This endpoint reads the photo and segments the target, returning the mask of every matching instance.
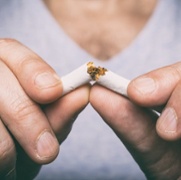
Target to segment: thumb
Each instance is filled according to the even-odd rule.
[[[133,101],[142,106],[152,107],[155,106],[159,106],[165,104],[166,104],[177,84],[180,80],[181,78],[181,62],[168,66],[152,71],[137,78],[131,81],[128,87],[128,94],[129,98],[133,100]]]

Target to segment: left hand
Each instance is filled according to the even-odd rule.
[[[143,171],[148,179],[179,179],[181,176],[181,144],[179,139],[181,136],[181,128],[180,124],[181,111],[179,111],[181,107],[181,63],[177,63],[177,64],[159,69],[133,80],[128,87],[128,93],[130,100],[100,86],[96,85],[91,89],[90,98],[90,103],[102,117],[107,124],[112,128],[117,135],[123,142]],[[164,107],[165,109],[160,117],[155,113],[146,107],[158,109],[157,110],[161,112]]]
[[[63,88],[60,80],[53,69],[41,58],[31,50],[19,42],[13,39],[0,39],[0,73],[2,78],[0,78],[0,158],[0,179],[33,179],[37,174],[40,168],[40,165],[49,163],[55,159],[58,154],[59,148],[58,139],[60,143],[66,138],[76,117],[79,113],[87,104],[89,100],[89,85],[83,86],[70,93],[65,96],[61,96]]]

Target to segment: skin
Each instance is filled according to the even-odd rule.
[[[38,173],[41,164],[49,163],[55,159],[59,151],[59,143],[61,144],[68,134],[74,121],[78,114],[88,103],[89,91],[89,86],[80,87],[80,88],[69,94],[67,96],[61,97],[62,87],[61,81],[55,73],[55,71],[48,65],[36,54],[15,40],[7,39],[0,39],[0,72],[1,76],[0,85],[1,83],[0,102],[1,106],[0,111],[0,162],[0,175],[0,179],[21,179],[31,179]]]
[[[156,0],[147,1],[143,0],[79,0],[44,0],[47,6],[54,17],[64,30],[78,45],[84,49],[89,53],[95,57],[101,60],[108,60],[113,56],[120,52],[130,44],[136,37],[145,25],[152,14],[156,4]]]
[[[66,138],[71,129],[73,123],[78,115],[85,107],[89,101],[94,108],[102,117],[105,122],[111,127],[133,156],[140,167],[149,179],[181,179],[180,140],[181,135],[180,120],[180,94],[181,64],[179,63],[166,67],[161,68],[137,78],[131,82],[128,88],[128,92],[129,100],[100,86],[96,85],[91,88],[87,85],[81,87],[65,96],[61,97],[62,87],[61,81],[57,76],[54,70],[42,60],[39,56],[23,45],[15,40],[9,39],[0,39],[0,71],[1,77],[0,82],[1,86],[0,91],[0,160],[0,174],[0,179],[31,179],[36,176],[42,164],[48,163],[55,159],[59,151],[59,146]],[[148,20],[154,9],[156,2],[153,0],[146,3],[142,0],[138,0],[136,4],[134,0],[120,1],[104,0],[94,1],[75,1],[71,0],[63,1],[54,0],[50,1],[46,0],[45,2],[53,15],[71,37],[89,52],[100,59],[108,59],[129,45],[129,44],[137,35]],[[123,21],[117,27],[105,32],[104,37],[109,33],[111,37],[106,40],[98,37],[102,30],[111,25],[106,20],[107,16],[116,24],[121,17]],[[113,32],[120,30],[122,28],[126,28],[121,31],[122,37],[126,37],[123,42],[120,34],[120,39],[116,43],[111,41]],[[67,24],[66,17],[69,21],[73,17],[77,17],[77,21],[81,23],[74,29],[71,24]],[[60,7],[62,1],[62,7],[70,8],[73,11],[61,11],[63,15],[58,15],[56,10],[52,7]],[[95,32],[95,28],[89,28],[93,25],[94,19],[96,23],[101,22],[99,33]],[[107,49],[114,44],[114,48],[108,54],[104,54],[105,47],[101,46],[105,41]],[[131,37],[125,36],[124,32],[131,29],[134,21],[134,26]],[[88,27],[91,33],[79,40],[80,36],[85,29],[87,33]],[[93,50],[86,49],[90,39],[93,39]],[[152,111],[149,108],[155,109],[163,113],[159,117]],[[91,14],[90,22],[84,25],[85,21]],[[65,12],[72,12],[69,17]],[[39,144],[42,136],[43,143]],[[84,15],[85,19],[80,17]]]
[[[130,99],[132,97],[132,101],[123,97],[113,92],[102,87],[97,85],[92,88],[90,94],[90,101],[92,105],[95,109],[100,115],[103,119],[113,130],[119,138],[125,145],[148,179],[160,180],[181,179],[181,170],[180,172],[181,165],[180,146],[181,148],[180,140],[180,136],[176,136],[171,133],[165,131],[165,128],[158,128],[160,121],[164,120],[162,116],[159,117],[148,108],[139,105],[141,105],[145,105],[146,102],[153,107],[157,108],[158,103],[154,104],[155,97],[159,100],[159,96],[150,96],[148,100],[147,95],[140,103],[140,94],[136,95],[134,80],[129,86],[128,90]],[[158,87],[157,93],[163,92],[163,89],[161,92],[161,87]],[[165,99],[169,99],[169,98],[165,93]],[[170,126],[163,122],[163,125]],[[139,100],[139,104],[134,103]],[[133,97],[135,101],[133,103]],[[161,81],[158,82],[161,84]]]

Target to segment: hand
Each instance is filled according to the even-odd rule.
[[[67,95],[52,103],[43,106],[43,111],[44,111],[55,134],[60,144],[65,140],[71,130],[73,123],[78,115],[84,108],[87,104],[88,103],[89,91],[89,86],[86,85],[75,90]],[[18,159],[16,169],[17,173],[17,179],[31,179],[37,175],[40,169],[40,165],[31,160],[29,156],[25,155],[24,151],[19,146],[17,147],[18,155]]]
[[[97,85],[91,89],[90,97],[90,101],[92,105],[99,113],[105,121],[114,131],[123,142],[139,165],[148,179],[179,179],[181,176],[181,159],[180,150],[181,152],[180,132],[181,132],[179,119],[180,115],[180,96],[181,98],[180,89],[180,70],[181,64],[180,63],[159,69],[133,80],[128,87],[128,93],[129,97],[132,101],[129,100],[104,88]],[[160,117],[150,109],[144,107],[144,106],[156,109],[161,112],[164,107],[165,108]],[[176,121],[175,124],[171,121]]]
[[[0,42],[0,118],[0,179],[12,179],[16,177],[19,179],[32,179],[38,172],[40,168],[40,164],[48,163],[55,159],[59,150],[59,145],[67,136],[73,122],[80,111],[85,107],[88,102],[89,87],[87,86],[82,87],[71,93],[61,98],[62,86],[61,81],[52,68],[48,65],[37,55],[17,41],[9,39],[1,39]],[[59,143],[57,140],[58,137]]]
[[[181,138],[181,110],[180,112],[181,104],[181,62],[162,68],[153,71],[142,76],[137,78],[130,83],[128,90],[128,92],[130,99],[141,106],[148,107],[152,107],[158,111],[162,112],[157,122],[156,126],[157,132],[163,139],[172,141],[177,140]]]

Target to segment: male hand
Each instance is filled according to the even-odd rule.
[[[165,179],[163,180],[178,179],[181,177],[181,153],[180,155],[181,145],[180,139],[181,135],[181,110],[180,112],[181,104],[181,63],[177,63],[154,71],[137,78],[131,82],[128,88],[128,95],[131,100],[123,97],[97,85],[91,89],[90,102],[103,118],[108,125],[112,128],[117,135],[123,142],[139,165],[148,179]],[[162,112],[160,117],[149,108],[157,109],[155,110]]]
[[[10,39],[1,39],[0,42],[0,118],[0,179],[32,179],[38,173],[41,164],[49,163],[55,159],[59,150],[59,144],[65,139],[69,132],[72,124],[79,112],[85,107],[88,102],[89,90],[89,86],[84,86],[61,98],[62,90],[62,86],[61,81],[51,67],[47,64],[37,55],[17,41]]]

